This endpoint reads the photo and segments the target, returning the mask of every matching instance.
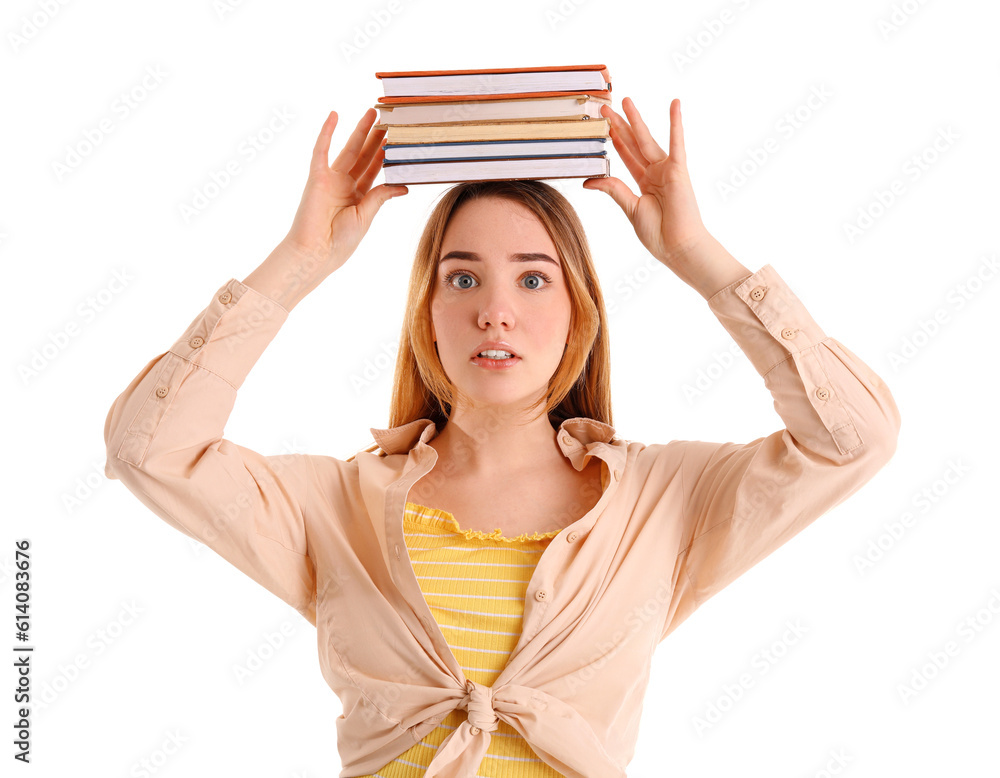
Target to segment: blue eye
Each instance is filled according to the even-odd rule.
[[[453,278],[460,276],[465,276],[472,278],[471,274],[463,270],[456,270],[445,275],[444,279],[444,283],[450,286]],[[522,279],[534,276],[542,278],[548,284],[552,283],[551,278],[541,271],[530,271],[521,276]],[[532,287],[527,287],[532,291],[540,291],[541,287],[537,285]],[[472,288],[469,286],[460,286],[459,289],[467,289]]]
[[[450,285],[451,281],[455,276],[462,275],[471,278],[471,276],[463,271],[454,271],[449,273],[444,277],[444,281],[446,285]],[[467,285],[460,288],[469,288]]]

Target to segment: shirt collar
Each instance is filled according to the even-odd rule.
[[[374,439],[382,450],[389,454],[406,454],[419,442],[427,442],[438,434],[433,420],[424,418],[402,425],[385,429],[369,428]],[[580,446],[586,447],[594,443],[609,443],[615,438],[615,427],[587,417],[575,417],[563,421],[557,431],[557,439],[566,452],[567,447],[578,451]]]

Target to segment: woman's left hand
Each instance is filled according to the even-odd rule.
[[[613,177],[588,178],[583,183],[583,188],[600,190],[609,194],[622,209],[632,224],[639,239],[656,258],[682,278],[690,278],[695,268],[686,267],[685,252],[708,236],[700,215],[687,168],[679,99],[674,99],[670,105],[670,130],[669,153],[664,152],[653,138],[631,99],[627,97],[622,102],[628,121],[606,105],[602,107],[602,115],[611,121],[610,136],[619,155],[643,194],[638,198],[621,179]]]

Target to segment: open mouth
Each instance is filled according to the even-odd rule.
[[[481,352],[475,356],[478,358],[482,358],[498,360],[502,360],[511,358],[515,356],[512,352],[504,351],[495,351],[491,350],[487,352]]]
[[[476,355],[471,361],[476,364],[487,366],[508,366],[515,363],[520,359],[516,356],[502,357],[493,357],[480,355]]]

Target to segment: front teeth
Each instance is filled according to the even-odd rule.
[[[494,359],[506,359],[512,356],[509,352],[493,350],[488,350],[480,353],[482,355]]]

